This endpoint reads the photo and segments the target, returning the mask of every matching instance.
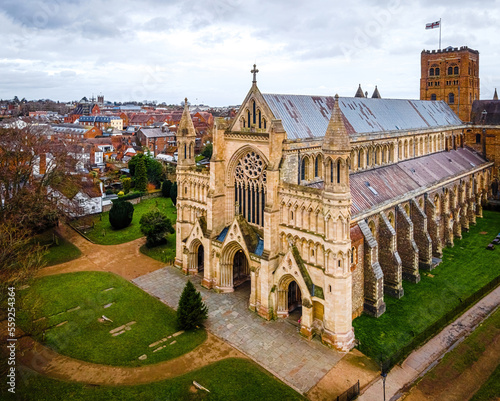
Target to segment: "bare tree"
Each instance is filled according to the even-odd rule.
[[[44,248],[34,244],[33,239],[36,234],[54,225],[60,220],[71,214],[72,210],[77,207],[65,198],[54,196],[56,190],[60,188],[77,191],[81,182],[81,177],[75,173],[78,160],[71,148],[73,144],[62,138],[56,138],[43,126],[31,125],[23,129],[0,129],[0,266],[1,298],[6,287],[25,280],[41,266]]]

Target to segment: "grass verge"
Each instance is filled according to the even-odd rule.
[[[166,236],[167,241],[166,243],[155,247],[149,248],[145,245],[140,247],[140,252],[152,258],[161,262],[167,263],[171,262],[175,259],[176,247],[176,234],[174,233]]]
[[[469,401],[497,401],[500,397],[500,365],[499,365],[480,389]]]
[[[500,264],[498,260],[500,248],[490,252],[484,248],[500,231],[500,212],[484,211],[484,219],[477,219],[477,225],[472,227],[468,233],[463,233],[463,239],[455,241],[455,247],[443,249],[443,262],[431,272],[421,272],[421,281],[417,284],[403,282],[405,293],[404,297],[398,300],[386,296],[387,311],[378,319],[364,315],[359,317],[353,321],[356,336],[360,342],[360,348],[364,353],[378,361],[382,361],[394,354],[411,342],[414,337],[423,332],[435,322],[496,277],[500,275]]]
[[[148,347],[153,343],[177,332],[175,311],[129,282],[112,273],[94,272],[77,272],[43,277],[34,281],[30,288],[19,292],[21,306],[18,319],[19,326],[38,340],[62,354],[81,360],[96,363],[119,366],[141,366],[175,358],[192,350],[205,341],[207,332],[203,329],[183,333],[165,342],[166,347],[157,352],[152,351],[157,347]],[[110,331],[130,322],[137,322],[129,325],[120,335],[113,336]],[[99,319],[103,314],[114,322],[100,322]],[[142,360],[137,358],[146,354],[148,359]],[[175,344],[168,345],[175,339]]]
[[[500,310],[497,310],[487,319],[468,337],[454,349],[450,352],[430,371],[421,379],[417,385],[418,390],[425,396],[434,399],[438,396],[439,391],[446,393],[446,389],[455,384],[457,380],[461,380],[461,375],[475,364],[479,359],[487,350],[488,345],[496,338],[500,335]],[[487,381],[479,392],[486,394],[500,396],[500,385],[492,388]],[[482,396],[478,392],[476,400],[487,400],[491,398],[478,398]]]
[[[99,401],[116,400],[210,400],[251,400],[255,401],[276,400],[305,400],[305,398],[275,378],[251,361],[240,359],[226,359],[176,378],[143,385],[110,387],[104,386],[94,386],[77,383],[70,383],[48,378],[29,371],[25,373],[16,390],[16,394],[22,399],[30,399],[36,394],[37,401],[51,401],[55,399],[70,399]],[[193,379],[211,391],[210,393],[200,390],[196,390],[192,384]]]
[[[53,228],[43,233],[36,236],[34,241],[42,245],[47,246],[47,251],[43,257],[44,266],[50,266],[70,261],[79,258],[82,254],[78,247],[77,247],[70,242],[56,234],[55,234]]]
[[[83,231],[86,236],[95,243],[103,245],[114,245],[129,242],[139,238],[143,236],[140,227],[139,221],[144,214],[157,208],[163,213],[175,224],[176,218],[176,209],[170,198],[159,197],[142,201],[134,206],[134,213],[132,223],[124,229],[116,230],[109,224],[109,211],[102,214],[83,218],[78,220],[72,224],[76,227],[82,226],[93,227]]]

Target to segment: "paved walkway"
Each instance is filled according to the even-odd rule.
[[[261,318],[248,309],[249,287],[238,289],[233,293],[221,294],[202,288],[200,284],[201,279],[197,276],[189,277],[201,293],[204,301],[208,305],[209,315],[206,324],[207,329],[253,359],[286,383],[301,392],[306,392],[320,380],[345,354],[329,349],[316,340],[308,341],[299,335],[298,328],[286,321],[281,320],[269,322]],[[177,269],[173,267],[166,267],[134,279],[133,282],[171,307],[176,308],[182,291],[188,278]]]
[[[416,350],[405,360],[401,366],[394,367],[389,373],[386,379],[386,399],[393,401],[397,400],[402,397],[416,379],[424,374],[438,362],[442,356],[456,345],[458,340],[461,340],[474,330],[486,317],[499,307],[500,303],[500,287],[499,287],[477,303],[454,322],[446,327],[437,335],[420,348]],[[365,401],[378,401],[383,399],[383,383],[380,378],[362,392],[364,393],[357,399]]]
[[[82,252],[82,256],[74,260],[60,264],[43,268],[38,272],[38,276],[66,273],[81,271],[103,271],[116,273],[126,279],[130,280],[165,266],[165,263],[160,262],[150,258],[140,252],[140,247],[145,244],[145,238],[140,238],[126,243],[115,245],[100,245],[91,243],[77,233],[65,224],[64,224],[59,226],[57,230],[63,237],[71,242],[79,248]]]

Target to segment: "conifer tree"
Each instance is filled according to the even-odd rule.
[[[187,330],[195,329],[196,327],[201,325],[204,320],[208,317],[208,308],[202,300],[201,295],[195,288],[191,281],[188,280],[180,298],[177,311],[177,324],[180,329]]]
[[[146,165],[144,159],[145,158],[140,158],[137,163],[135,171],[135,187],[137,191],[142,192],[146,192],[148,180],[147,177],[147,172]]]
[[[177,199],[177,184],[178,183],[174,182],[171,187],[170,194],[170,198],[171,198],[174,205],[176,205]]]
[[[167,179],[168,180],[163,181],[162,186],[162,193],[163,197],[168,198],[170,197],[170,190],[171,192],[172,183],[171,181]]]

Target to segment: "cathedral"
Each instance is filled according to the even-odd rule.
[[[351,321],[362,313],[378,317],[386,311],[384,296],[399,298],[404,296],[403,281],[420,282],[419,269],[432,269],[439,261],[443,247],[449,246],[482,215],[482,203],[487,195],[493,164],[463,143],[466,127],[444,101],[382,99],[378,90],[370,99],[359,89],[355,97],[265,94],[258,89],[254,65],[252,85],[235,118],[230,121],[218,120],[213,135],[213,152],[209,169],[196,166],[194,150],[196,135],[187,102],[178,130],[176,266],[188,274],[201,274],[203,287],[222,293],[250,287],[248,305],[252,311],[267,320],[286,318],[292,311],[300,312],[300,333],[308,339],[317,334],[325,344],[344,351],[351,349],[356,341]]]

